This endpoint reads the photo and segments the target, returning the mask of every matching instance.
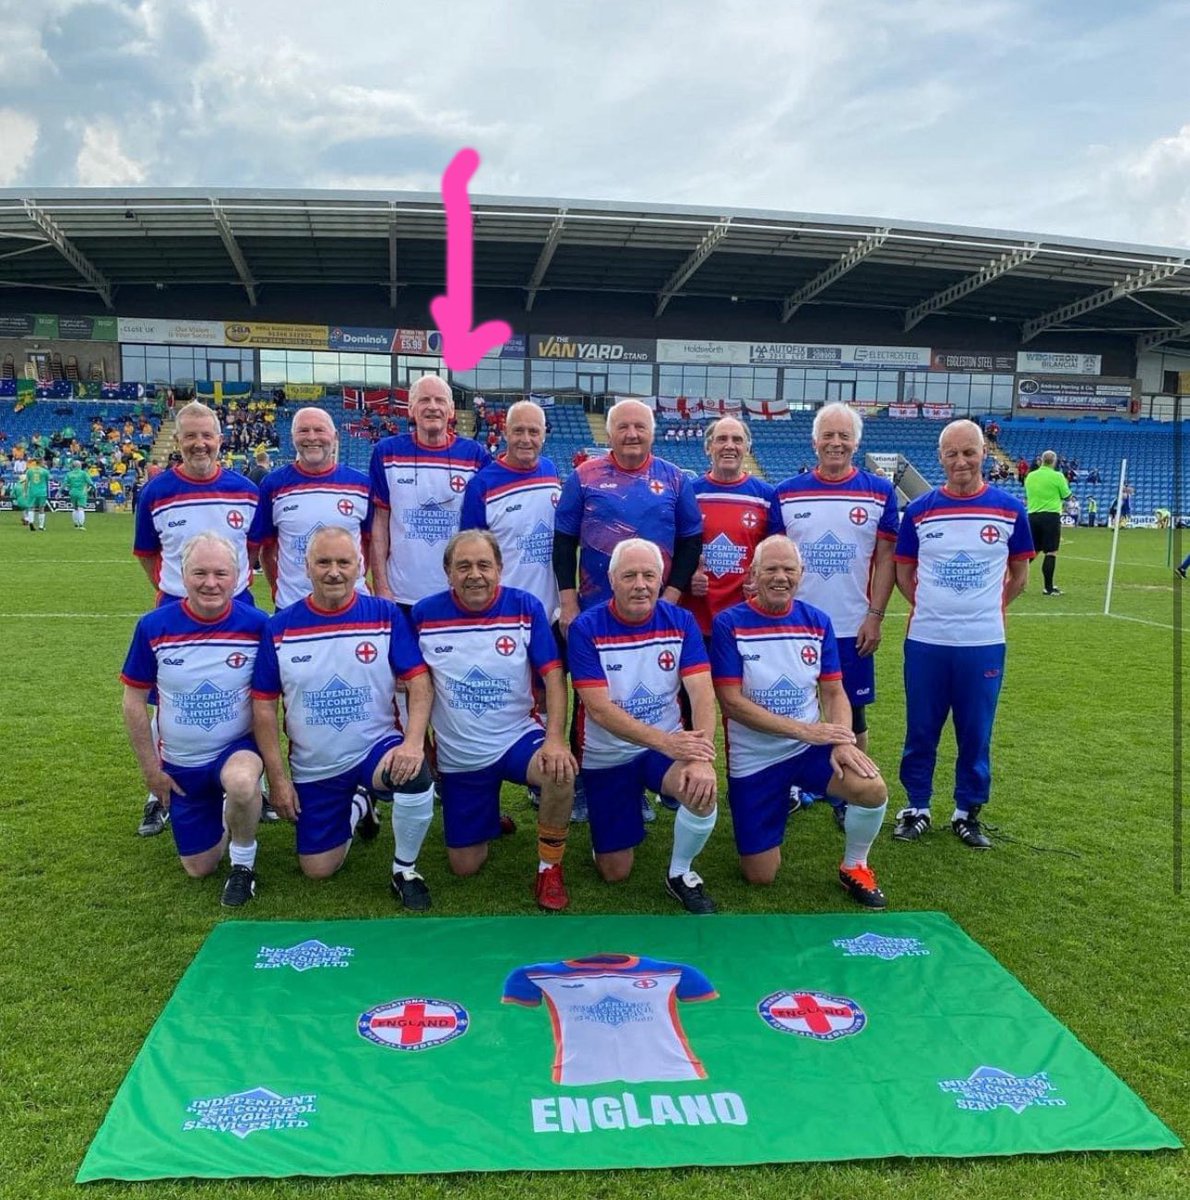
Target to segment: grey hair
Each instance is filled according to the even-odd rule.
[[[647,415],[649,429],[651,433],[655,431],[655,416],[653,410],[646,404],[641,401],[633,399],[626,399],[619,401],[613,406],[607,417],[607,424],[609,431],[611,426],[614,415],[621,406],[631,404],[639,406]]]
[[[714,421],[708,426],[704,436],[704,451],[709,455],[713,439],[721,423],[728,420],[736,421],[742,428],[744,433],[746,450],[750,451],[752,447],[752,435],[748,423],[734,416],[724,416]]]
[[[938,445],[940,450],[947,433],[958,430],[970,430],[978,435],[981,446],[986,446],[983,431],[976,422],[965,418],[955,420],[947,424],[940,433]]]
[[[212,409],[199,401],[195,400],[183,405],[174,416],[175,426],[180,425],[183,420],[195,418],[209,420],[214,424],[217,433],[221,435],[221,426],[217,413]]]
[[[307,542],[305,558],[308,565],[313,559],[315,544],[329,536],[333,535],[346,537],[355,547],[356,543],[355,534],[347,527],[335,524],[322,526],[314,531]]]
[[[292,418],[290,426],[290,435],[292,440],[298,421],[305,414],[313,412],[322,415],[326,419],[330,426],[332,432],[337,436],[337,430],[334,421],[329,412],[322,408],[317,406],[305,406],[297,411]]]
[[[457,532],[449,540],[444,550],[443,557],[443,566],[445,571],[449,572],[458,544],[467,539],[478,538],[486,542],[491,550],[499,568],[503,569],[503,557],[500,545],[494,534],[490,530],[474,528]]]
[[[1042,453],[1041,458],[1042,463],[1047,466],[1052,467],[1056,464],[1058,455],[1052,450],[1047,450]]]
[[[423,385],[433,381],[439,381],[447,386],[447,396],[443,398],[454,408],[453,392],[447,380],[436,374],[428,374],[420,377],[410,386],[408,403],[412,406],[421,396]]]
[[[614,548],[611,555],[609,566],[609,578],[614,577],[624,553],[629,550],[646,549],[655,557],[658,571],[664,574],[664,559],[660,548],[654,543],[642,538],[628,538],[618,543]]]
[[[758,571],[766,548],[772,548],[777,545],[786,546],[792,549],[798,565],[802,567],[803,561],[798,546],[794,541],[785,535],[775,534],[765,538],[755,548],[751,564],[753,571]]]
[[[515,418],[530,411],[540,418],[543,428],[545,424],[545,416],[543,408],[535,402],[527,400],[522,400],[516,402],[509,407],[506,414],[506,428],[511,426]]]
[[[239,554],[236,548],[228,538],[212,530],[206,530],[191,536],[182,546],[180,559],[182,572],[184,576],[194,552],[203,546],[212,546],[224,550],[230,558],[233,570],[239,570]]]
[[[850,418],[854,432],[854,438],[857,445],[862,441],[863,421],[861,416],[855,409],[840,401],[836,401],[825,404],[816,412],[812,425],[812,442],[817,443],[822,422],[830,416],[845,414]]]

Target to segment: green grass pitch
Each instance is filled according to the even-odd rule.
[[[1186,714],[1174,711],[1175,585],[1163,532],[1122,532],[1112,619],[1102,614],[1110,532],[1065,531],[1058,578],[1064,597],[1042,597],[1039,571],[1010,614],[1007,673],[995,735],[993,802],[984,815],[1013,838],[986,854],[972,854],[948,832],[950,758],[944,741],[933,835],[922,845],[891,841],[891,814],[903,799],[895,777],[904,720],[899,661],[906,607],[894,600],[880,653],[871,752],[891,782],[890,816],[871,859],[894,909],[939,909],[952,915],[1185,1139],[1190,1138],[1190,1022],[1186,980],[1190,941],[1187,897],[1175,889],[1174,733]],[[206,934],[229,915],[219,908],[220,879],[189,881],[177,865],[169,835],[146,841],[133,836],[144,793],[120,723],[118,673],[136,615],[150,602],[150,588],[130,552],[130,520],[95,514],[78,534],[65,514],[53,514],[46,533],[29,535],[13,513],[0,514],[3,741],[8,761],[0,794],[0,1197],[70,1196],[78,1163],[146,1033]],[[563,1176],[464,1176],[318,1181],[91,1185],[95,1195],[354,1196],[533,1200],[568,1193],[614,1200],[640,1197],[914,1197],[1178,1197],[1190,1194],[1187,1156],[1168,1153],[679,1171]],[[841,843],[824,805],[793,817],[782,872],[771,891],[749,891],[738,878],[726,817],[697,865],[724,911],[815,912],[849,907],[834,878]],[[392,833],[353,849],[342,874],[322,885],[298,877],[289,828],[262,828],[258,898],[243,914],[252,918],[397,917],[386,887]],[[434,893],[435,914],[530,914],[535,832],[525,797],[510,787],[504,800],[521,825],[476,880],[450,878],[436,820],[420,862]],[[573,832],[567,862],[573,906],[582,913],[675,912],[662,890],[672,816],[662,812],[642,848],[632,880],[614,889],[595,880],[584,827]],[[848,1121],[846,1079],[824,1100]]]

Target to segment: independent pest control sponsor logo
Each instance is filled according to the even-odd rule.
[[[292,946],[284,947],[273,947],[263,946],[259,949],[254,967],[261,970],[279,969],[288,967],[300,973],[315,969],[348,967],[355,950],[348,946],[329,946],[317,939],[309,939]]]
[[[365,1011],[358,1017],[357,1030],[360,1036],[381,1046],[402,1051],[422,1051],[440,1046],[461,1036],[467,1031],[470,1019],[466,1010],[452,1001],[425,997],[408,997],[389,1001]]]
[[[931,952],[917,938],[904,938],[890,937],[868,932],[853,938],[839,938],[832,941],[833,946],[843,950],[845,957],[869,957],[890,961],[905,957],[928,956]]]
[[[182,1123],[182,1132],[206,1131],[231,1134],[243,1140],[253,1133],[274,1130],[306,1129],[309,1125],[308,1118],[317,1112],[315,1094],[280,1095],[270,1089],[259,1086],[250,1090],[223,1096],[192,1100],[185,1110],[192,1117]]]
[[[1066,1101],[1056,1094],[1056,1087],[1050,1082],[1048,1072],[1039,1072],[1029,1076],[1019,1076],[999,1068],[985,1065],[977,1068],[965,1079],[940,1080],[938,1085],[942,1092],[955,1095],[957,1109],[974,1112],[992,1112],[1001,1106],[1019,1114],[1029,1107],[1065,1107]]]

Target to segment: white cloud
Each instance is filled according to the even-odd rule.
[[[76,164],[76,183],[81,186],[102,187],[144,184],[147,174],[145,167],[123,151],[119,132],[113,125],[104,122],[85,125]]]
[[[8,186],[18,180],[33,154],[39,135],[38,121],[28,114],[9,108],[0,109],[0,186]]]
[[[1190,246],[1190,122],[1173,135],[1158,138],[1120,166],[1119,174],[1129,198],[1138,205],[1144,205],[1149,211],[1149,225],[1161,241],[1180,246]]]

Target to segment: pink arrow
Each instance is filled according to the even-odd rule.
[[[446,217],[446,259],[447,293],[436,297],[430,302],[431,315],[442,336],[442,354],[447,368],[459,371],[471,371],[486,353],[508,341],[512,334],[511,326],[503,321],[488,321],[473,330],[473,221],[467,187],[479,165],[479,157],[475,149],[465,148],[457,153],[443,173],[441,187]]]

